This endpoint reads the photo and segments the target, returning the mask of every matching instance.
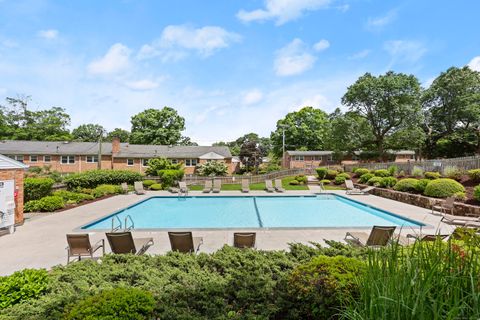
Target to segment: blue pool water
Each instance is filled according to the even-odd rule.
[[[405,219],[391,213],[373,208],[352,200],[343,197],[332,195],[321,195],[317,196],[256,196],[220,197],[205,196],[180,198],[172,197],[153,197],[87,225],[81,229],[108,230],[112,228],[112,218],[116,215],[123,222],[128,214],[134,221],[135,229],[214,228],[292,228],[337,227],[370,227],[374,225],[388,225],[416,227],[424,225],[413,220]]]

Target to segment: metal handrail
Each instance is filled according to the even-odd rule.
[[[112,226],[111,231],[114,232],[121,229],[122,227],[122,222],[118,216],[119,215],[116,215],[112,217]],[[115,218],[116,218],[118,222],[118,226],[115,227]]]
[[[129,215],[128,214],[125,218],[125,231],[130,231],[128,230],[134,229],[134,222],[131,216]],[[127,223],[129,219],[131,223],[130,227],[127,228]]]

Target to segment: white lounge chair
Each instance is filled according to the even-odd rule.
[[[212,180],[205,180],[204,188],[202,192],[205,193],[209,193],[212,189]]]
[[[141,195],[145,194],[145,189],[144,191],[143,183],[141,181],[137,181],[135,182],[134,183],[134,188],[135,192],[137,195]]]
[[[357,195],[368,195],[370,191],[374,190],[376,188],[373,186],[367,187],[363,189],[356,188],[353,184],[352,180],[347,179],[349,180],[345,180],[345,185],[347,189],[346,194]]]
[[[268,192],[274,192],[275,190],[272,183],[272,180],[265,180],[265,190]]]
[[[219,193],[221,189],[221,180],[219,179],[214,179],[212,191],[214,193]]]
[[[241,184],[241,188],[243,193],[248,193],[250,190],[249,184],[249,180],[247,179],[242,179]]]
[[[275,186],[274,186],[276,191],[279,192],[285,192],[285,189],[283,188],[281,179],[275,179],[274,184],[275,182]]]
[[[461,226],[480,226],[480,217],[462,216],[458,216],[447,214],[443,214],[441,221],[447,224]]]
[[[188,193],[188,188],[185,181],[179,181],[179,192],[182,193]]]

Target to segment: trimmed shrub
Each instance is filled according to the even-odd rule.
[[[143,182],[142,182],[144,187],[147,188],[149,188],[151,185],[156,184],[156,181],[152,180],[143,180]]]
[[[424,173],[424,171],[421,167],[415,166],[414,167],[412,171],[412,176],[419,178],[423,177]]]
[[[399,170],[398,166],[394,165],[391,166],[387,168],[389,169],[387,169],[391,177],[392,176],[394,177],[397,176]]]
[[[370,173],[370,170],[365,168],[359,168],[354,171],[353,171],[355,175],[355,177],[360,177],[364,174]]]
[[[73,192],[65,190],[58,190],[53,193],[54,196],[58,196],[64,199],[64,201],[76,203],[79,203],[86,200],[92,200],[95,198],[90,194],[89,194]]]
[[[176,170],[170,169],[167,169],[163,170],[159,170],[158,173],[159,178],[160,176],[162,187],[167,188],[176,185],[178,181],[182,180],[182,179],[184,175],[184,171],[182,169]]]
[[[159,170],[177,170],[181,169],[182,165],[181,163],[173,164],[171,160],[164,158],[154,158],[148,160],[147,165],[146,174],[151,176],[156,175]]]
[[[425,172],[424,174],[425,178],[433,180],[435,179],[439,179],[441,176],[442,175],[438,172]]]
[[[480,181],[480,169],[472,169],[474,170],[470,170],[467,172],[470,179],[474,181]]]
[[[340,185],[344,183],[346,182],[344,181],[348,179],[345,176],[337,175],[334,180],[334,182],[336,185]]]
[[[474,193],[473,195],[475,200],[480,201],[480,185],[476,186],[474,189]]]
[[[42,198],[51,194],[52,188],[55,180],[48,178],[24,178],[24,201],[27,202],[33,200],[37,200]]]
[[[383,178],[378,176],[373,176],[375,177],[370,178],[367,182],[368,185],[375,186],[380,186],[382,182]]]
[[[41,210],[40,204],[40,200],[33,200],[26,202],[24,205],[24,212],[40,212]]]
[[[291,180],[289,183],[289,185],[299,185],[300,184],[299,181],[298,181],[294,179],[295,180]]]
[[[154,319],[154,315],[155,301],[151,293],[137,288],[113,288],[115,289],[106,290],[97,294],[87,297],[77,303],[67,314],[66,319],[70,320],[91,319],[104,319],[133,320]]]
[[[308,182],[308,178],[304,175],[298,175],[296,176],[295,176],[294,180],[297,180],[301,185],[309,183]]]
[[[425,178],[426,179],[422,179],[418,180],[416,185],[415,186],[415,190],[421,193],[423,193],[424,192],[426,187],[432,180]]]
[[[65,202],[63,198],[59,196],[48,196],[38,200],[33,200],[26,203],[25,202],[24,211],[27,212],[52,212],[59,209],[63,208],[65,206]]]
[[[318,167],[320,168],[316,168],[317,175],[320,180],[325,179],[327,175],[328,171],[328,169],[324,167]]]
[[[463,174],[462,170],[459,169],[455,166],[446,166],[444,169],[443,174],[445,177],[450,179],[457,180],[461,180]]]
[[[465,188],[461,184],[456,181],[452,179],[444,178],[440,178],[442,179],[437,179],[430,182],[426,187],[424,193],[425,195],[438,198],[444,198],[455,195],[461,196],[461,193],[465,193]]]
[[[324,185],[332,183],[331,182],[331,180],[326,179],[322,179],[320,182],[324,184]]]
[[[364,175],[360,176],[359,181],[361,183],[367,183],[368,181],[369,180],[374,177],[374,174],[370,173],[366,173],[368,174],[362,174]]]
[[[196,169],[199,176],[223,176],[227,175],[228,169],[228,168],[225,164],[225,163],[217,161],[210,161],[199,165],[198,164]]]
[[[155,183],[151,185],[150,188],[150,189],[155,191],[162,190],[162,185],[158,183]]]
[[[41,295],[46,292],[48,283],[48,275],[46,270],[42,269],[23,269],[25,270],[15,272],[9,276],[0,277],[0,310],[21,302],[37,298]]]
[[[374,175],[378,177],[387,177],[391,175],[390,172],[386,169],[379,169],[374,171]]]
[[[106,184],[104,185],[100,185],[95,188],[92,192],[92,195],[96,198],[112,194],[119,194],[123,192],[123,191],[120,186],[116,185],[110,185]]]
[[[337,176],[344,177],[346,179],[351,179],[351,177],[348,173],[342,172],[344,173],[340,173],[336,176],[339,177]]]
[[[335,170],[331,170],[331,169],[327,171],[327,173],[326,178],[331,180],[335,179],[335,178],[339,172]]]
[[[398,181],[394,187],[394,189],[398,191],[407,192],[416,191],[416,186],[419,180],[411,178],[407,178],[399,181]]]
[[[94,170],[88,171],[81,173],[73,174],[64,179],[64,182],[69,190],[73,190],[79,188],[94,188],[100,185],[105,184],[116,184],[120,185],[121,183],[125,182],[129,184],[134,184],[135,181],[139,181],[143,179],[143,176],[139,173],[127,170],[111,170],[104,169],[100,170]]]
[[[359,292],[359,284],[356,280],[357,277],[362,275],[365,271],[365,264],[361,261],[357,259],[340,256],[331,257],[323,256],[319,256],[314,258],[308,263],[299,266],[292,271],[288,280],[288,289],[294,305],[289,311],[289,318],[296,319],[330,319],[336,315],[342,307],[358,296]]]
[[[386,188],[390,188],[394,187],[397,182],[397,178],[393,177],[383,177],[380,183],[380,186]]]

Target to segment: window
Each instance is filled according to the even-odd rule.
[[[147,167],[148,165],[148,163],[149,159],[142,159],[142,166]]]
[[[312,160],[315,161],[322,161],[322,157],[320,156],[312,156]]]
[[[169,160],[173,163],[171,164],[177,164],[178,163],[178,159],[171,159]]]
[[[98,155],[94,155],[90,156],[86,156],[86,162],[89,163],[98,163]]]
[[[69,156],[61,156],[61,163],[64,164],[74,164],[75,162],[75,156],[71,155],[67,155]]]
[[[51,162],[51,156],[49,155],[45,155],[44,158],[44,162]]]
[[[298,156],[294,156],[294,161],[304,161],[304,156],[302,156],[296,155]]]
[[[134,159],[130,158],[128,159],[127,160],[127,166],[133,166],[134,164]]]
[[[22,155],[13,155],[9,156],[9,157],[15,160],[23,163],[24,159],[24,156]]]
[[[185,159],[185,166],[188,167],[193,167],[197,165],[197,159]]]
[[[36,155],[30,155],[30,162],[37,162],[38,160],[38,156]]]

